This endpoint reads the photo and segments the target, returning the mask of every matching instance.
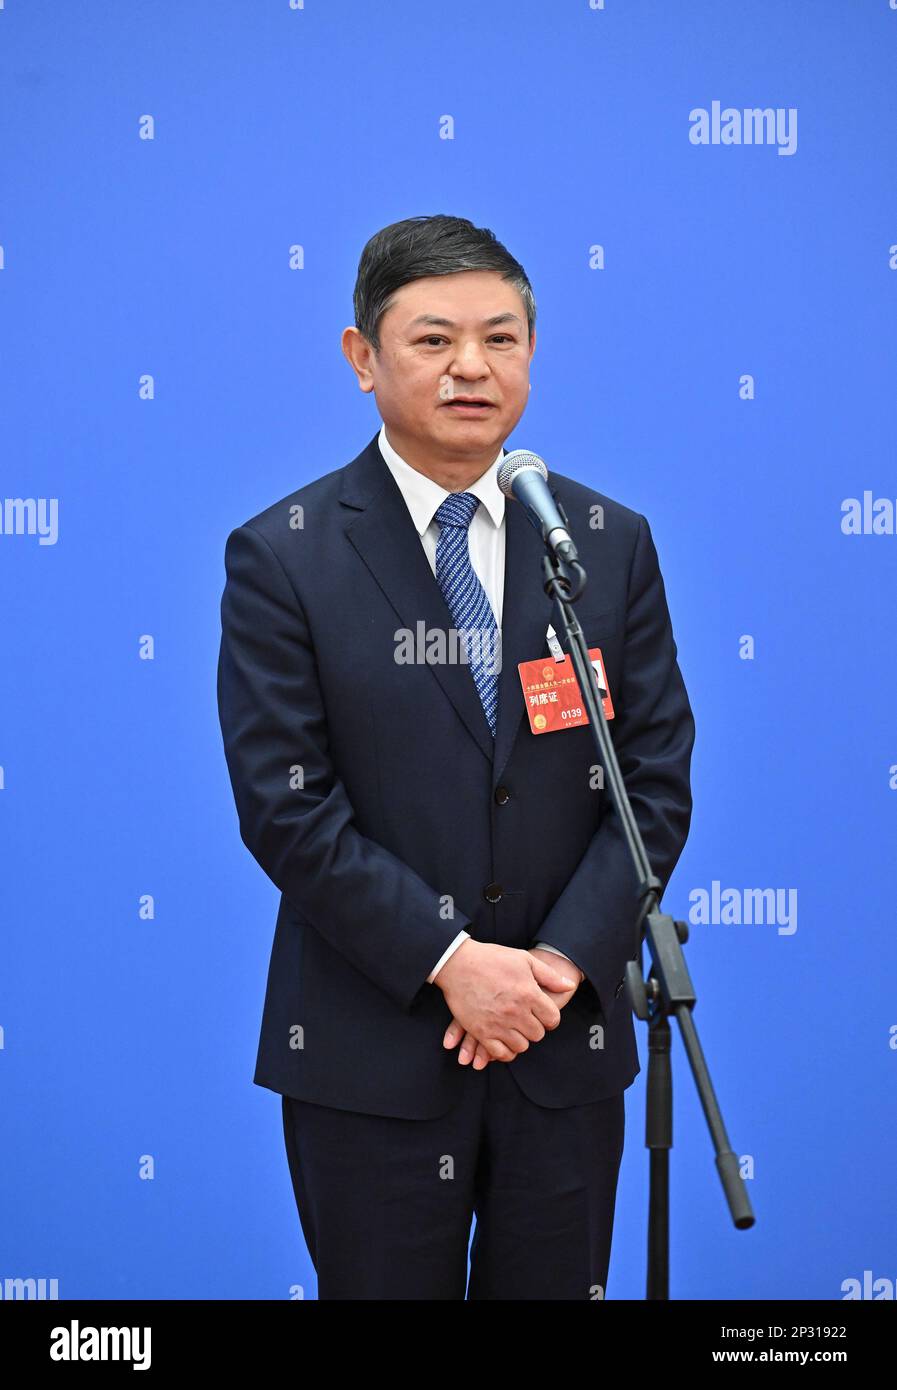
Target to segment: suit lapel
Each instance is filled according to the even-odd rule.
[[[493,764],[494,780],[499,778],[508,760],[525,706],[516,663],[539,656],[547,650],[545,634],[553,606],[542,588],[541,564],[542,544],[520,505],[509,500],[505,509],[505,566],[499,694],[496,733],[493,738],[468,665],[462,663],[431,665],[430,670],[481,751]],[[414,632],[419,621],[428,629],[447,631],[454,622],[429,563],[401,492],[381,454],[376,434],[365,448],[343,471],[340,502],[351,510],[346,526],[347,536],[395,610],[402,625]]]

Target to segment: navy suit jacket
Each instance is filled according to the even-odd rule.
[[[381,455],[375,435],[354,461],[306,485],[232,531],[226,542],[217,691],[221,728],[242,840],[280,892],[254,1082],[284,1095],[327,1106],[406,1118],[437,1117],[455,1102],[471,1074],[441,1042],[451,1014],[439,988],[425,979],[461,927],[476,939],[524,949],[543,939],[568,955],[587,975],[554,1029],[507,1065],[526,1096],[544,1107],[565,1107],[597,1101],[629,1087],[640,1069],[631,1013],[621,987],[625,967],[638,951],[636,877],[609,792],[595,786],[597,755],[587,726],[534,736],[528,724],[517,664],[549,653],[545,629],[559,614],[542,587],[543,544],[519,503],[508,501],[498,716],[494,740],[467,664],[397,664],[397,631],[451,630],[453,623],[400,490]],[[552,473],[551,488],[564,505],[589,581],[575,608],[589,646],[601,646],[615,714],[609,729],[654,872],[665,886],[686,840],[691,814],[689,771],[694,731],[653,540],[645,517],[559,473]]]

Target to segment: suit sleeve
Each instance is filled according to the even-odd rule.
[[[225,551],[226,582],[221,602],[221,639],[217,677],[218,708],[227,765],[238,814],[241,838],[261,867],[297,911],[338,951],[406,1012],[442,954],[470,920],[458,910],[450,922],[440,917],[441,894],[385,848],[358,832],[345,786],[335,774],[329,753],[326,717],[308,625],[300,601],[277,556],[259,531],[243,525],[229,535]]]
[[[684,846],[691,820],[690,762],[696,729],[680,669],[656,550],[646,518],[640,517],[629,579],[621,688],[612,693],[616,717],[610,728],[624,783],[655,875],[665,887]],[[627,962],[638,954],[636,873],[615,807],[610,803],[578,867],[537,932],[536,939],[557,947],[586,973],[580,989],[594,988],[606,1020],[610,1019]]]

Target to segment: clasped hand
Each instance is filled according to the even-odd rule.
[[[491,1061],[510,1061],[559,1025],[561,1009],[569,1002],[585,975],[567,957],[536,947],[523,950],[470,940],[459,947],[437,976],[436,983],[442,990],[453,1016],[442,1041],[447,1050],[460,1045],[458,1063],[481,1070]]]

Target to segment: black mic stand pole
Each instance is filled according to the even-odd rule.
[[[635,1016],[648,1023],[648,1061],[646,1095],[646,1147],[650,1148],[648,1250],[646,1297],[649,1301],[669,1299],[669,1156],[672,1145],[672,1086],[670,1017],[677,1021],[715,1149],[716,1165],[735,1228],[748,1229],[755,1220],[736,1154],[732,1151],[692,1016],[696,997],[681,947],[688,937],[688,925],[658,910],[663,886],[653,872],[624,784],[604,712],[603,703],[583,633],[571,605],[581,596],[587,577],[568,541],[558,546],[574,558],[558,559],[541,527],[547,553],[542,562],[546,593],[557,602],[572,662],[597,749],[636,870],[638,885],[638,959],[629,960],[626,973],[627,995]],[[651,969],[646,979],[643,970],[643,947],[646,940],[651,954]]]

